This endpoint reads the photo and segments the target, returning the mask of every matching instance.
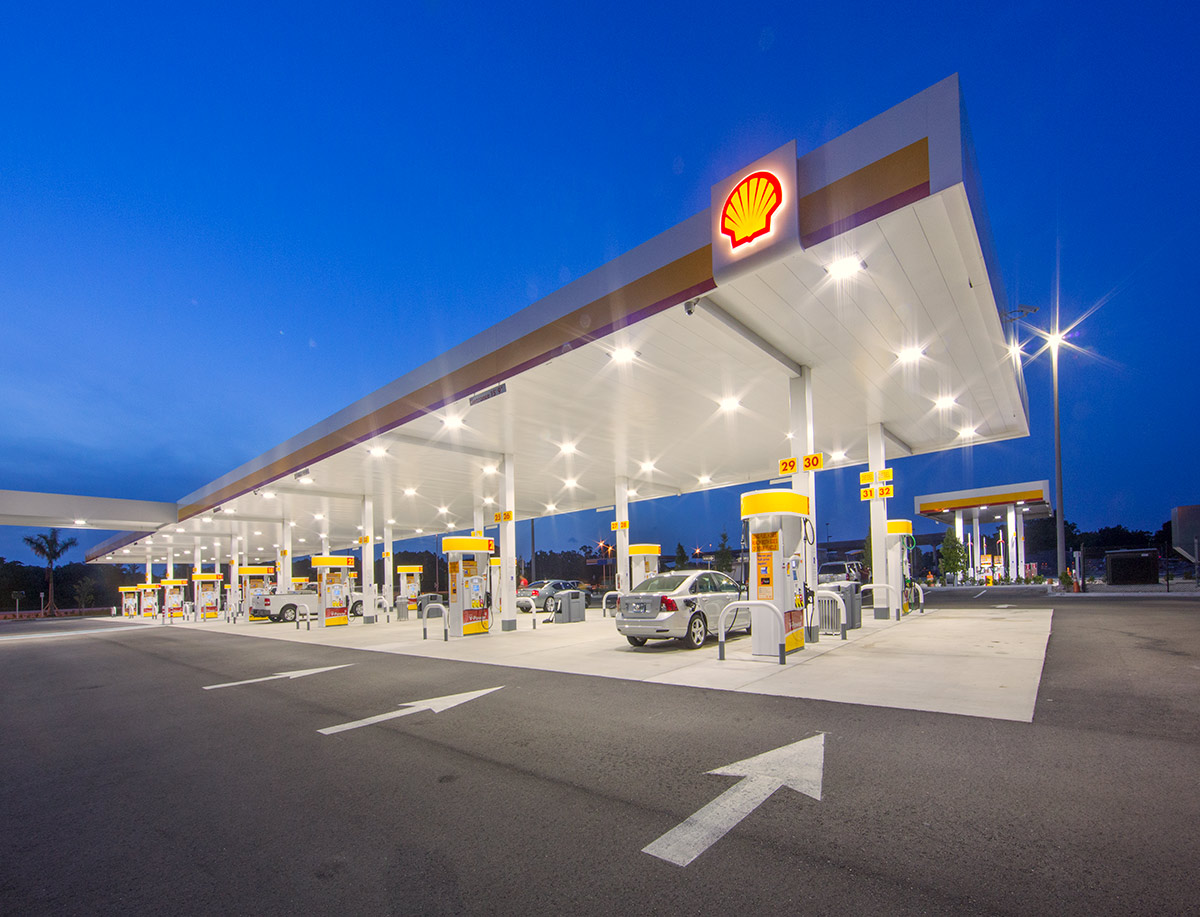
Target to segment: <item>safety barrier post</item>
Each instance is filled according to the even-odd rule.
[[[617,600],[617,607],[614,608],[614,619],[617,615],[616,613],[619,609],[619,600],[621,595],[620,591],[610,590],[603,595],[602,602],[603,617],[607,617],[608,607],[607,603],[609,596],[616,596]]]
[[[775,614],[779,621],[781,632],[786,626],[783,613],[772,603],[757,600],[732,602],[726,605],[718,619],[718,632],[719,660],[725,660],[725,616],[731,609],[761,607],[769,609]],[[778,648],[780,665],[786,665],[786,638],[789,634],[785,632]]]
[[[842,640],[847,640],[847,625],[845,603],[840,594],[831,590],[826,590],[818,589],[814,595],[818,604],[818,618],[822,618],[819,607],[819,602],[823,599],[835,601],[838,607],[839,615],[840,634]]]
[[[885,589],[896,595],[897,607],[897,613],[896,620],[900,621],[900,610],[901,598],[894,586],[887,583],[868,583],[861,586],[861,592],[864,593],[869,589],[873,590],[880,588]]]

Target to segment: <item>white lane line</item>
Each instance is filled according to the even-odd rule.
[[[24,634],[0,636],[0,642],[28,639],[55,639],[103,633],[113,633],[118,632],[112,627],[39,634]],[[123,625],[129,628],[129,632],[140,630],[144,632],[152,632],[156,629],[145,625]]]

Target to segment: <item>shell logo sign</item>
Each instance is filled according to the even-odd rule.
[[[783,191],[780,180],[769,171],[756,171],[742,179],[729,194],[722,209],[720,224],[722,232],[729,237],[733,249],[770,233],[772,228],[772,218],[783,202]]]

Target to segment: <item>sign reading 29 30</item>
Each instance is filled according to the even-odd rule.
[[[799,460],[795,457],[779,460],[779,476],[795,474],[799,471],[815,471],[823,469],[823,453],[815,453],[804,456]]]

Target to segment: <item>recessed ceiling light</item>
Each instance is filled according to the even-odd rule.
[[[552,503],[548,503],[544,505],[547,512],[554,512],[556,509],[556,504]]]
[[[643,461],[640,465],[641,473],[648,474],[655,470],[655,466],[653,461]]]
[[[386,524],[389,525],[394,525],[396,524],[396,520],[392,518],[390,518],[386,520]]]
[[[793,440],[794,438],[794,433],[790,432],[785,433],[785,438],[788,440]]]
[[[207,516],[202,517],[202,521],[210,523],[213,521],[213,517],[211,515],[207,515]]]
[[[629,364],[636,358],[636,352],[632,348],[626,347],[618,347],[613,351],[611,355],[614,362],[620,364]]]
[[[361,525],[357,525],[356,528],[359,531],[363,531],[363,526]]]
[[[416,528],[415,531],[416,534],[423,534],[423,528]]]
[[[306,539],[304,538],[299,538],[298,541],[300,543],[306,543]]]
[[[564,480],[564,486],[568,488],[575,488],[577,485],[577,479],[573,478],[569,478]]]
[[[720,410],[724,412],[730,412],[735,411],[741,406],[738,398],[728,397],[722,399],[719,403]]]
[[[482,501],[484,505],[492,505],[495,503],[495,499],[489,496],[488,497],[484,497]]]
[[[989,507],[986,505],[984,505],[980,507],[980,510],[987,510]]]
[[[626,495],[629,497],[633,497],[637,496],[637,490],[629,487],[626,491]]]
[[[446,525],[446,529],[454,529],[455,527],[455,523],[447,521]]]
[[[407,487],[409,488],[405,488],[403,492],[405,496],[414,496],[416,493],[416,489],[411,487]]]
[[[560,445],[560,454],[565,455],[572,455],[576,453],[576,445],[572,442],[565,442]]]
[[[86,520],[82,519],[75,519],[74,522],[75,525],[86,525]]]
[[[923,350],[919,347],[914,346],[905,348],[898,353],[899,362],[906,364],[910,364],[918,362],[923,355]]]
[[[846,459],[848,453],[844,450],[835,450],[830,453],[830,457],[832,461],[842,461]]]
[[[314,520],[315,520],[319,521],[324,519],[324,518],[323,514],[317,513],[318,514],[314,514]]]
[[[256,531],[255,530],[254,535],[259,536],[263,535],[261,531]]]
[[[964,439],[974,437],[976,433],[976,427],[964,427],[959,430],[959,437]]]
[[[384,457],[387,453],[386,448],[377,446],[369,448],[369,454],[373,457]]]
[[[462,418],[456,415],[448,415],[444,418],[443,422],[446,427],[450,429],[459,429],[465,424]]]
[[[124,554],[129,554],[131,550],[127,549],[123,549],[122,552]]]
[[[276,495],[274,492],[264,491],[262,495],[264,499],[274,499]]]
[[[184,529],[182,527],[178,527],[175,529],[176,533],[183,533]]]
[[[945,410],[953,407],[956,403],[954,397],[950,396],[941,396],[935,400],[935,407],[940,410]]]
[[[288,526],[289,524],[289,527],[293,528],[297,525],[295,521],[289,521]]]
[[[710,483],[712,479],[710,475],[705,474],[698,477],[698,483],[702,485],[706,485]]]
[[[494,465],[488,465],[483,468],[484,474],[489,476],[494,475],[498,473],[498,468]]]
[[[854,254],[834,261],[824,266],[826,271],[834,280],[842,280],[847,279],[866,269],[866,265],[858,255]]]
[[[444,515],[444,514],[448,513],[448,506],[440,506],[437,508],[437,512]]]

